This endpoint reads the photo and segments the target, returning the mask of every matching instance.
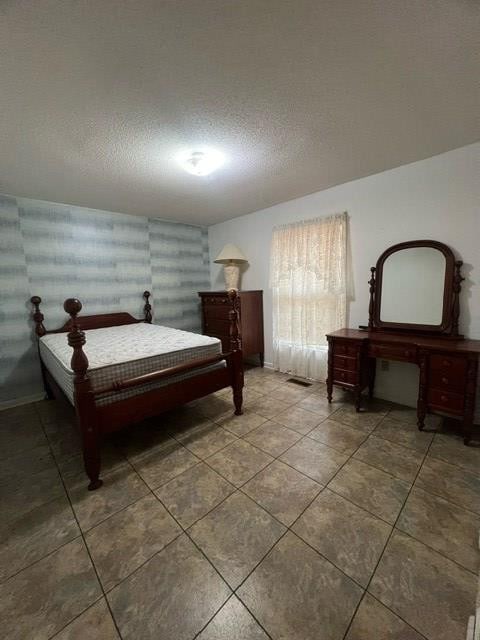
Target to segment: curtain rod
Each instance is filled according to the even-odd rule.
[[[292,227],[301,225],[305,225],[337,218],[347,218],[349,212],[345,211],[341,213],[332,214],[327,216],[321,216],[313,218],[287,223],[273,227],[273,231],[277,230],[286,229]]]

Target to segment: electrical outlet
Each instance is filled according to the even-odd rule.
[[[382,360],[381,363],[381,370],[384,371],[388,371],[389,369],[389,361],[385,360]]]

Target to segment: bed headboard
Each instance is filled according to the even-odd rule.
[[[149,301],[151,294],[148,290],[142,294],[145,301],[144,309],[145,319],[135,319],[132,315],[126,312],[119,312],[82,316],[76,318],[77,327],[82,330],[87,330],[145,322],[151,323],[152,319],[152,307]],[[44,317],[40,310],[41,298],[38,296],[33,296],[30,301],[34,306],[33,320],[35,324],[35,332],[39,338],[48,333],[55,333],[68,332],[72,330],[72,318],[68,319],[63,326],[55,330],[47,331],[43,323]],[[79,313],[82,308],[82,303],[76,299],[70,298],[65,301],[64,306],[65,311],[70,315]]]

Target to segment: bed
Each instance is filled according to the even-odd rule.
[[[78,316],[83,306],[78,299],[66,299],[64,309],[70,318],[59,330],[47,331],[44,325],[44,317],[40,310],[41,298],[37,296],[30,298],[34,308],[33,318],[37,337],[42,375],[48,398],[63,396],[74,406],[82,440],[84,464],[89,481],[88,490],[95,490],[101,486],[101,442],[104,435],[227,387],[232,386],[235,415],[242,414],[243,361],[239,328],[239,302],[237,292],[233,290],[227,293],[230,306],[230,350],[222,353],[221,342],[215,338],[152,324],[151,292],[145,291],[144,319],[137,319],[125,312],[84,316]]]

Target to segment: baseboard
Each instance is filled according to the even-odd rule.
[[[0,411],[18,406],[40,401],[45,398],[45,392],[39,393],[28,396],[26,396],[9,401],[0,402]]]

